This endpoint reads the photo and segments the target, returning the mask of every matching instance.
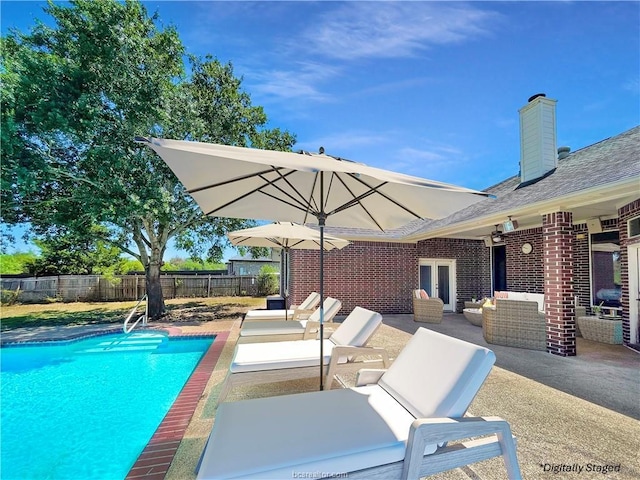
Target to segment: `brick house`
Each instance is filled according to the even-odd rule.
[[[557,355],[571,356],[576,354],[574,309],[576,305],[588,307],[602,304],[616,309],[623,319],[623,340],[625,344],[640,344],[640,329],[638,321],[640,273],[640,126],[576,151],[556,145],[555,101],[537,94],[519,111],[521,145],[520,174],[487,189],[494,197],[483,200],[444,219],[416,221],[398,230],[381,232],[326,227],[326,233],[351,240],[352,244],[342,250],[325,252],[324,263],[325,295],[338,297],[343,303],[342,315],[359,305],[385,313],[408,313],[412,311],[411,290],[420,287],[443,299],[446,310],[460,312],[466,299],[491,295],[498,290],[522,291],[544,294],[548,337],[546,350]],[[291,291],[293,304],[301,301],[310,291],[319,289],[319,261],[317,252],[298,250],[291,252]]]

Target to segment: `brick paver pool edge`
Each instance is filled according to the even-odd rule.
[[[217,363],[228,338],[229,332],[196,333],[198,334],[179,333],[179,329],[167,329],[170,336],[183,337],[199,337],[215,335],[214,341],[194,371],[147,445],[138,458],[126,477],[127,480],[159,480],[164,479],[172,462],[207,383]]]

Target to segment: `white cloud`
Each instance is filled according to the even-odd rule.
[[[356,149],[381,145],[387,143],[388,138],[388,134],[378,132],[352,131],[347,132],[343,131],[337,134],[320,137],[312,139],[296,144],[295,149],[299,148],[309,151],[317,151],[320,146],[323,146],[329,155],[344,156],[344,152]],[[360,158],[350,158],[351,160],[360,161],[364,161]]]
[[[337,76],[340,69],[316,63],[308,62],[301,62],[298,69],[294,70],[286,70],[278,69],[257,71],[253,73],[251,81],[255,83],[253,90],[260,93],[286,99],[299,98],[324,102],[331,100],[329,96],[319,91],[315,86],[324,81]]]
[[[489,11],[481,10],[465,3],[421,2],[388,2],[348,2],[335,9],[325,12],[311,24],[303,35],[303,39],[297,39],[296,44],[328,58],[347,60],[366,58],[384,58],[413,56],[431,46],[462,42],[470,38],[489,33],[489,25],[497,18],[497,14]]]
[[[349,71],[354,60],[413,56],[433,46],[461,42],[477,36],[487,34],[489,27],[498,17],[496,13],[482,10],[464,3],[400,2],[355,2],[337,3],[327,2],[319,14],[310,17],[310,21],[304,24],[303,30],[293,35],[279,51],[278,64],[286,63],[299,66],[295,71],[286,69],[254,71],[251,76],[257,80],[254,90],[281,99],[302,99],[325,102],[330,101],[330,97],[320,91],[323,83]],[[426,81],[423,77],[381,86],[381,90],[397,88]],[[301,58],[314,58],[314,63],[300,63],[290,59]]]
[[[629,78],[623,85],[623,90],[628,91],[636,95],[640,94],[640,77],[636,76],[637,77]]]

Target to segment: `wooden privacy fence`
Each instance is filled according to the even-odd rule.
[[[0,278],[1,290],[17,292],[19,302],[43,302],[53,298],[62,301],[122,301],[139,299],[146,292],[146,281],[144,276],[132,275],[120,276],[110,279],[97,275],[59,275],[61,276],[17,278]],[[161,275],[160,280],[164,298],[174,298],[257,295],[257,276],[201,275],[170,275]]]

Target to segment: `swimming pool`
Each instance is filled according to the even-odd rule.
[[[0,463],[2,479],[123,479],[146,445],[200,360],[213,342],[213,338],[171,338],[159,332],[140,332],[129,335],[116,334],[99,336],[78,341],[34,346],[6,347],[0,349],[1,411]]]

